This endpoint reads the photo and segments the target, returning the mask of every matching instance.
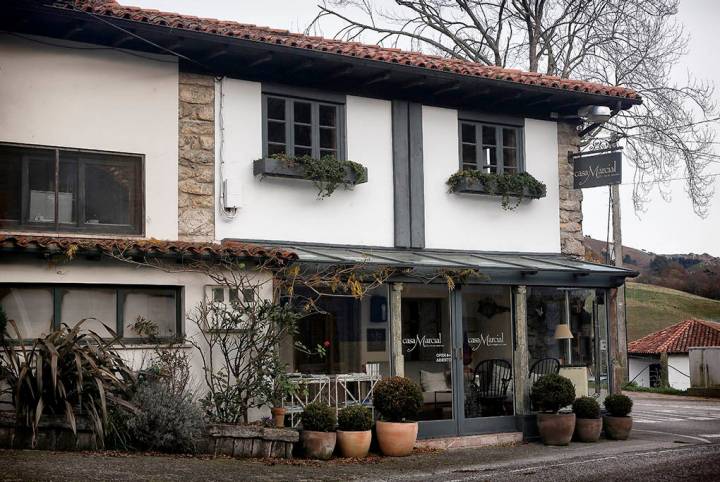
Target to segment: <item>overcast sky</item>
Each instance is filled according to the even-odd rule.
[[[720,162],[712,164],[716,190],[713,205],[707,218],[701,219],[695,215],[685,192],[683,181],[672,181],[672,202],[665,202],[655,190],[644,213],[635,214],[632,203],[632,167],[626,166],[621,190],[624,244],[658,253],[709,253],[720,257]],[[207,17],[231,20],[298,31],[302,31],[317,13],[316,0],[271,0],[253,1],[205,0],[201,2],[194,0],[119,0],[124,4]],[[720,105],[720,64],[717,53],[717,23],[720,18],[720,3],[716,0],[681,0],[680,18],[691,35],[690,52],[675,73],[681,81],[688,71],[701,78],[714,81],[718,89],[716,100]],[[584,216],[584,233],[599,239],[606,239],[608,188],[585,189]],[[324,33],[329,37],[334,33],[332,25],[326,24]],[[718,147],[716,154],[720,154],[720,133],[716,140]],[[684,177],[679,170],[675,177]]]

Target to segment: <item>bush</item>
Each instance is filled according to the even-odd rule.
[[[628,396],[620,394],[615,394],[613,395],[609,395],[605,398],[604,403],[605,407],[611,416],[620,417],[625,417],[632,411],[633,401]]]
[[[557,413],[559,409],[572,403],[575,399],[575,389],[573,384],[568,378],[555,374],[551,374],[540,377],[533,385],[530,396],[533,403],[540,411],[547,412]]]
[[[371,411],[366,407],[359,405],[345,407],[339,412],[338,421],[338,429],[344,431],[366,431],[371,429],[373,421]]]
[[[392,377],[381,380],[375,387],[374,390],[373,402],[375,407],[381,415],[383,420],[390,422],[407,422],[416,420],[423,403],[423,399],[421,390],[418,384],[409,379],[401,377]]]
[[[137,412],[129,415],[124,424],[123,428],[128,438],[127,443],[133,449],[180,453],[190,453],[195,452],[197,442],[202,434],[204,426],[202,411],[193,401],[190,393],[173,391],[167,384],[155,381],[141,384],[132,400],[133,404],[138,408]]]
[[[598,419],[600,416],[600,405],[594,398],[585,396],[577,399],[573,402],[573,412],[576,414],[577,418],[586,419]]]
[[[330,432],[335,430],[336,420],[334,410],[326,404],[317,402],[306,405],[301,417],[302,426],[303,430],[325,432]]]

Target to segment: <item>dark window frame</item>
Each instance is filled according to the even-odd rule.
[[[60,328],[62,308],[62,295],[61,290],[67,289],[102,290],[115,290],[115,300],[116,324],[114,328],[122,343],[142,345],[157,343],[171,343],[180,342],[185,339],[184,312],[183,304],[184,298],[184,291],[182,286],[155,285],[125,285],[103,284],[76,284],[28,283],[0,283],[0,288],[50,289],[52,296],[53,313],[52,322],[53,330]],[[158,290],[173,291],[175,298],[175,336],[167,337],[158,337],[154,340],[136,337],[124,337],[124,333],[128,320],[124,320],[124,295],[128,293],[143,290]],[[23,339],[23,342],[32,342],[34,339]]]
[[[322,157],[321,150],[326,151],[334,149],[320,148],[320,128],[331,128],[331,126],[320,126],[319,111],[321,106],[334,107],[336,119],[335,125],[336,139],[335,153],[338,160],[345,160],[347,156],[345,104],[344,97],[329,94],[325,96],[309,93],[305,96],[302,91],[295,89],[283,89],[277,87],[270,89],[264,89],[262,95],[262,154],[264,158],[270,157],[269,150],[270,144],[285,146],[285,154],[290,157],[296,156],[295,149],[295,124],[309,125],[311,129],[311,157],[315,159]],[[285,143],[269,141],[268,126],[271,120],[268,116],[268,99],[279,99],[285,101],[284,120]],[[295,123],[294,114],[295,103],[307,103],[311,105],[311,124]]]
[[[17,230],[62,233],[91,233],[122,234],[142,236],[145,234],[145,156],[141,154],[50,146],[0,142],[0,146],[28,151],[22,154],[21,164],[20,207],[18,220],[0,220],[0,230]],[[85,168],[89,165],[120,165],[129,166],[134,170],[135,181],[131,187],[131,195],[134,195],[135,202],[128,215],[130,223],[121,225],[83,223],[85,206],[85,191],[84,182]],[[38,158],[37,151],[46,151],[54,154],[55,194],[55,205],[54,222],[40,223],[29,220],[30,191],[29,166],[30,160],[34,157]],[[65,159],[70,158],[76,163],[75,190],[75,199],[73,210],[76,221],[72,223],[61,223],[58,218],[59,172],[61,153]]]
[[[504,152],[505,147],[515,149],[516,157],[516,165],[513,172],[518,173],[525,172],[524,127],[515,122],[501,123],[489,122],[480,117],[465,116],[458,119],[458,141],[459,167],[462,171],[468,163],[463,160],[463,145],[473,145],[475,149],[474,169],[485,173],[488,166],[495,167],[490,172],[500,174],[505,173]],[[496,166],[486,165],[482,156],[485,146],[493,146],[496,152]],[[464,124],[475,129],[475,142],[463,142],[463,128]],[[516,142],[514,146],[504,146],[504,130],[514,130]],[[485,143],[483,137],[483,128],[495,129],[495,140],[493,144]]]

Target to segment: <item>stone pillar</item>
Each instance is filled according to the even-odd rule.
[[[515,381],[515,386],[514,390],[515,398],[515,411],[516,415],[522,415],[530,413],[529,390],[528,382],[529,366],[529,357],[527,335],[527,290],[526,286],[517,286],[515,289],[515,348],[513,354],[513,377]]]
[[[214,78],[210,76],[180,72],[179,77],[179,165],[178,188],[178,239],[186,241],[213,241],[215,236],[214,229],[214,216],[215,140],[214,119],[215,93]]]
[[[402,331],[401,308],[403,283],[394,283],[391,285],[390,306],[390,316],[391,348],[392,372],[394,376],[404,377],[404,360],[402,350]]]
[[[561,252],[572,256],[583,257],[585,253],[583,239],[582,220],[583,222],[582,205],[583,196],[582,191],[573,189],[573,171],[572,164],[568,162],[568,152],[575,152],[579,150],[580,140],[574,124],[558,122],[557,127],[558,155],[559,178],[560,226]]]

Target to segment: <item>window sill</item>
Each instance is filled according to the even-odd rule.
[[[96,232],[91,233],[87,231],[81,232],[71,231],[39,230],[30,230],[26,227],[8,227],[0,227],[0,233],[13,236],[37,236],[62,238],[93,239],[107,239],[130,240],[144,240],[149,239],[141,234],[129,234],[107,233]]]
[[[468,179],[467,178],[459,180],[457,187],[454,191],[456,193],[480,195],[489,196],[500,197],[503,195],[489,192],[488,191],[485,186],[479,181],[475,179]],[[522,193],[518,192],[509,193],[510,196],[519,197],[520,195],[524,199],[539,199],[547,196],[544,194],[539,196],[530,194],[528,188],[524,188]]]
[[[279,159],[264,158],[253,161],[253,172],[255,176],[265,176],[292,179],[311,180],[306,178],[302,165]],[[349,184],[361,184],[367,182],[367,168],[364,168],[365,174],[360,180],[350,168],[345,167],[345,177],[343,181]]]

